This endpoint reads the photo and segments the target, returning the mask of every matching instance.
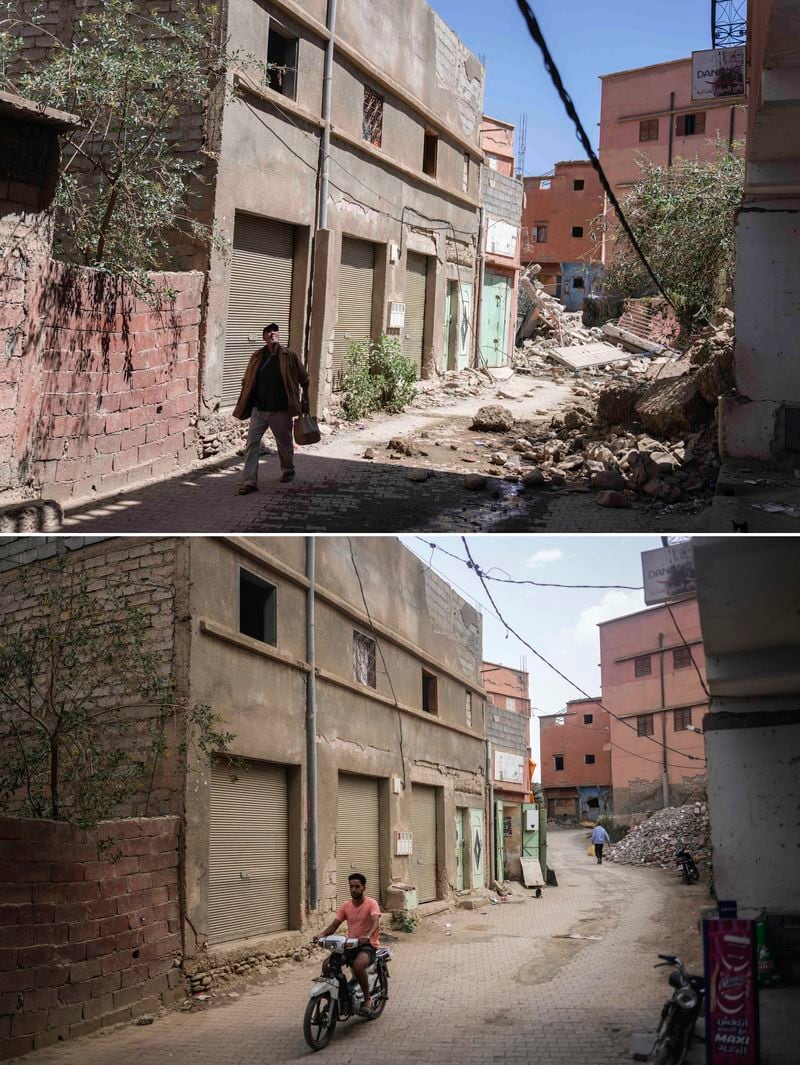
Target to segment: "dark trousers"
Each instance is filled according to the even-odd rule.
[[[602,864],[602,856],[604,844],[602,843],[595,843],[595,852],[597,860],[597,864]]]

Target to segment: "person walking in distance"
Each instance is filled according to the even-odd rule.
[[[360,985],[363,995],[363,1005],[360,1011],[361,1016],[369,1017],[372,1012],[372,1002],[369,987],[368,968],[375,961],[379,942],[379,931],[381,912],[378,902],[365,894],[366,878],[362,873],[352,873],[347,880],[351,898],[336,910],[333,921],[320,934],[313,936],[313,942],[333,934],[343,921],[347,921],[347,937],[357,940],[357,945],[345,951],[344,960],[350,966]],[[323,972],[327,973],[327,958],[323,965]]]
[[[605,828],[601,824],[596,824],[592,832],[591,840],[594,845],[597,864],[602,864],[602,857],[604,845],[611,842],[608,834]]]
[[[297,353],[279,344],[279,326],[273,322],[264,327],[263,333],[264,345],[251,356],[244,374],[240,396],[233,412],[233,417],[242,420],[250,419],[242,478],[238,493],[244,495],[256,491],[260,445],[265,432],[269,428],[275,437],[282,471],[281,482],[290,482],[295,476],[292,430],[294,417],[309,410],[309,377]]]

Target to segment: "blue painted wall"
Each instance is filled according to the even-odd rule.
[[[605,271],[601,264],[588,264],[584,262],[561,263],[562,274],[560,295],[562,302],[568,310],[581,310],[585,296],[593,292],[599,293]],[[575,278],[582,279],[584,287],[575,287]]]

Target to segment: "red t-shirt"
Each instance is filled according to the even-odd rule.
[[[370,935],[370,930],[373,916],[381,914],[378,902],[371,897],[365,896],[357,907],[352,900],[348,900],[338,908],[335,914],[335,919],[340,922],[347,921],[347,933],[350,938],[369,938],[371,945],[377,948],[379,944],[379,927]]]

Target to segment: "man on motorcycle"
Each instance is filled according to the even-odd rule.
[[[320,933],[313,937],[313,942],[335,933],[341,924],[346,920],[348,937],[358,941],[356,946],[347,950],[344,956],[345,963],[350,966],[360,985],[363,995],[363,1006],[359,1012],[363,1016],[371,1016],[372,1003],[367,972],[369,967],[375,960],[379,943],[380,907],[377,901],[365,894],[366,878],[362,873],[352,873],[348,879],[351,899],[338,908],[330,925]],[[327,975],[328,964],[327,959],[323,962],[323,974]]]

